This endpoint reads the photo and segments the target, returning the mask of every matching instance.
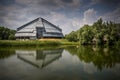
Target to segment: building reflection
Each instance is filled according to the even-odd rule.
[[[55,50],[16,50],[16,52],[18,59],[19,59],[25,62],[35,66],[39,68],[42,68],[46,66],[60,58],[62,55],[63,49],[57,49]]]

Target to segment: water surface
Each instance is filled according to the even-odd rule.
[[[53,48],[48,49],[44,48],[45,49],[33,48],[32,49],[26,48],[0,48],[0,80],[120,80],[120,52],[119,48],[114,46],[112,47],[105,47],[87,46],[81,46],[79,47],[73,47],[55,48],[51,49]]]

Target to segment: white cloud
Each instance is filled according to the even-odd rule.
[[[88,9],[83,13],[83,17],[81,14],[83,10],[89,7],[91,7],[92,4],[96,4],[101,2],[102,3],[109,4],[105,2],[109,1],[107,0],[91,0],[91,6],[90,3],[87,3],[82,0],[15,0],[15,3],[11,5],[7,6],[6,5],[2,6],[0,4],[0,10],[1,8],[0,15],[0,24],[6,24],[6,26],[10,28],[15,29],[20,26],[38,17],[42,17],[56,25],[59,25],[60,28],[62,28],[64,34],[71,32],[71,31],[79,29],[79,28],[85,24],[91,24],[96,21],[98,16],[97,15],[97,11],[92,8],[93,9]],[[118,8],[112,12],[110,12],[106,14],[102,15],[102,18],[104,18],[104,20],[115,20],[116,22],[120,22],[120,14],[119,16],[120,10],[119,5]],[[111,4],[113,0],[110,2]],[[116,2],[118,1],[116,0],[115,0]],[[86,4],[88,5],[85,5]],[[85,7],[86,6],[88,7]]]
[[[91,24],[97,20],[97,13],[96,15],[97,11],[96,11],[92,8],[93,9],[89,9],[84,12],[84,16],[83,21],[84,24]]]
[[[79,18],[73,18],[72,23],[73,26],[77,28],[77,29],[82,27],[84,25],[82,20]]]
[[[63,13],[52,11],[51,10],[51,9],[42,8],[38,9],[40,8],[36,6],[36,7],[23,8],[19,6],[15,5],[11,6],[9,8],[5,8],[6,12],[9,12],[5,15],[7,16],[2,17],[2,19],[4,22],[5,26],[6,26],[12,29],[15,29],[25,24],[30,21],[36,19],[34,18],[40,17],[44,18],[54,24],[58,26],[58,24],[60,28],[62,28],[64,34],[70,33],[71,31],[79,29],[79,19],[75,18],[71,19],[73,18],[71,18],[67,15]],[[42,5],[41,7],[43,7]]]
[[[65,7],[64,8],[67,6],[68,7],[74,7],[72,8],[79,6],[80,2],[80,0],[71,0],[69,3],[69,0],[64,1],[66,2],[59,0],[51,0],[53,1],[45,0],[33,0],[35,1],[31,0],[15,0],[15,3],[17,3],[9,6],[10,7],[6,6],[1,10],[5,13],[5,16],[0,16],[2,21],[3,21],[4,24],[6,24],[6,26],[10,28],[15,29],[20,26],[38,17],[42,17],[46,19],[54,24],[56,24],[63,28],[63,31],[66,33],[70,32],[71,30],[75,28],[75,27],[72,26],[72,19],[70,19],[66,13],[62,13],[62,11],[58,12],[55,10],[59,10],[61,5]],[[59,2],[61,3],[58,3]]]
[[[79,24],[79,20],[80,19],[74,18],[73,19],[68,17],[67,15],[60,13],[55,12],[51,12],[51,14],[47,17],[48,21],[49,21],[55,24],[55,25],[59,25],[60,28],[62,28],[64,34],[67,34],[74,30],[76,30],[80,28]]]

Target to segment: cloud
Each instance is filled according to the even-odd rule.
[[[101,16],[102,19],[106,21],[112,21],[118,23],[120,23],[120,6],[116,6],[118,7],[114,10],[110,12],[108,12]]]
[[[66,8],[64,7],[75,8],[81,6],[81,0],[56,0],[56,3],[61,7]]]
[[[75,18],[70,18],[70,17],[64,14],[56,12],[51,12],[51,13],[47,18],[48,20],[57,25],[59,25],[59,27],[61,27],[63,31],[64,35],[65,34],[69,33],[74,30],[78,30],[80,27],[79,23],[80,23],[79,19],[74,17]],[[49,18],[49,16],[50,16],[50,17]]]
[[[35,7],[36,6],[40,7],[38,6],[43,6],[48,8],[52,8],[50,7],[55,8],[63,8],[68,7],[72,8],[77,7],[80,5],[80,1],[82,0],[33,0],[35,1],[31,0],[16,0],[16,3],[22,5]]]
[[[35,0],[33,3],[33,0],[16,0],[14,1],[18,4],[26,5],[29,4],[30,5],[36,2]]]
[[[71,18],[76,16],[73,15],[76,13],[75,8],[78,8],[80,4],[80,1],[82,0],[14,0],[14,4],[8,6],[2,5],[2,6],[0,5],[1,10],[0,15],[1,18],[0,23],[3,23],[0,25],[6,26],[12,29],[16,29],[17,27],[21,26],[26,23],[36,18],[41,17],[42,17],[56,25],[58,25],[63,29],[63,33],[65,34],[77,29],[77,27],[76,27],[72,24],[74,20]],[[68,14],[72,14],[72,15],[70,18]],[[68,12],[70,11],[71,13]]]
[[[97,11],[96,11],[92,8],[93,9],[89,9],[84,12],[83,23],[86,24],[91,24],[97,20],[97,13],[96,15]]]
[[[14,4],[15,1],[13,0],[0,0],[0,5],[4,6],[8,6]]]
[[[90,8],[86,7],[83,7],[87,4],[88,6],[89,2],[88,1],[78,0],[1,0],[0,3],[0,22],[1,25],[6,26],[12,29],[16,29],[17,27],[21,26],[26,23],[30,21],[35,19],[36,18],[40,17],[44,18],[49,21],[56,25],[59,25],[60,28],[62,28],[64,34],[71,32],[71,31],[79,29],[79,28],[85,24],[91,24],[95,21],[96,21],[98,16],[97,11],[93,9],[94,7],[92,9],[90,4]],[[107,16],[113,16],[113,15],[117,17],[116,20],[119,21],[119,8],[118,8],[111,13],[109,13],[109,12],[101,16],[105,16],[107,20]],[[91,1],[95,4],[103,3],[105,1],[101,0],[93,0]],[[117,0],[115,0],[116,3]],[[87,9],[86,10],[86,11],[83,10]],[[108,0],[104,0],[106,1]]]
[[[120,0],[91,0],[91,3],[96,4],[100,3],[108,5],[112,5],[120,2],[118,1]]]
[[[82,27],[84,25],[83,20],[82,20],[79,18],[73,18],[72,23],[73,26],[77,28],[75,29],[78,29]]]
[[[101,2],[101,0],[91,0],[91,4],[90,2],[91,5],[97,4]]]

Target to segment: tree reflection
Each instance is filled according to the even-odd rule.
[[[0,49],[0,59],[2,59],[10,57],[10,56],[15,54],[15,51],[13,50],[6,50],[8,49],[4,50]]]
[[[120,52],[119,47],[113,46],[114,47],[102,46],[97,47],[99,46],[81,46],[78,48],[74,47],[70,48],[72,47],[67,47],[66,50],[67,50],[73,55],[77,55],[81,61],[84,61],[86,63],[90,63],[91,62],[100,70],[102,70],[104,68],[109,68],[114,67],[116,63],[120,63]]]

